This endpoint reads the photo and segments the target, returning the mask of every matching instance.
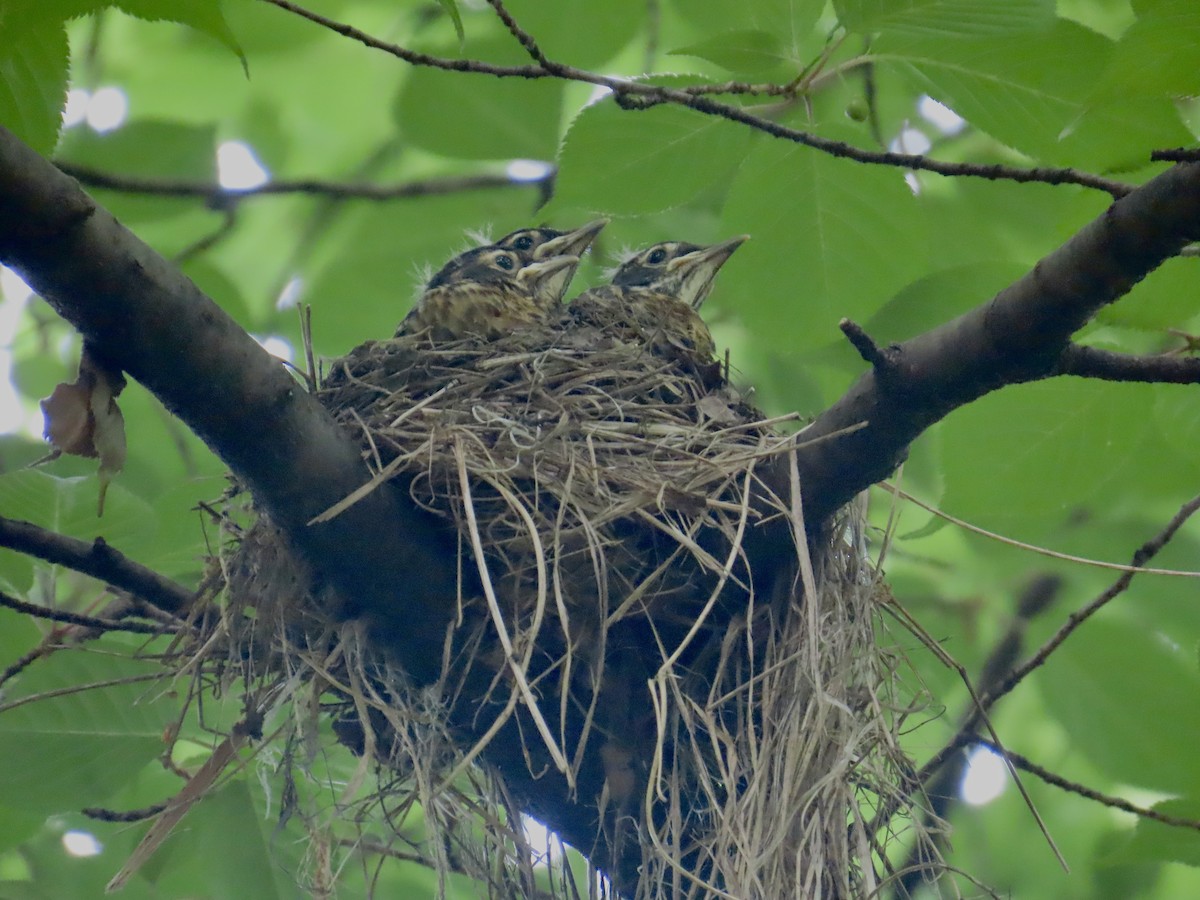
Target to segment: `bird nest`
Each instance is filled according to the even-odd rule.
[[[526,841],[515,824],[523,804],[498,783],[461,792],[463,777],[486,778],[475,765],[499,723],[466,748],[438,712],[456,704],[466,668],[485,667],[499,718],[521,715],[528,758],[548,759],[583,802],[595,802],[606,857],[592,860],[612,875],[618,891],[644,896],[868,896],[878,891],[896,818],[909,810],[905,758],[897,744],[896,664],[878,644],[880,583],[863,550],[861,513],[855,506],[821,529],[805,529],[796,487],[782,493],[761,475],[768,467],[784,471],[802,435],[784,419],[764,419],[727,381],[717,364],[658,355],[616,333],[549,326],[524,329],[497,341],[431,344],[417,336],[367,343],[333,363],[317,398],[361,444],[374,478],[324,515],[332,518],[371,490],[400,488],[458,537],[463,584],[456,627],[448,638],[443,680],[432,688],[412,689],[368,648],[353,625],[328,620],[328,605],[268,522],[257,524],[225,562],[233,609],[254,608],[231,655],[321,689],[342,740],[381,762],[390,775],[384,806],[398,810],[421,804],[435,866],[481,877],[493,896],[527,896],[532,885]],[[792,537],[790,551],[765,570],[746,549],[754,533],[769,521]],[[590,763],[603,773],[600,796],[587,797],[582,773]],[[479,816],[480,791],[502,810]],[[550,893],[572,895],[562,880]]]

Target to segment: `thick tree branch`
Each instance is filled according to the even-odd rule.
[[[52,532],[27,522],[0,517],[0,546],[81,572],[127,592],[165,611],[177,614],[185,610],[194,596],[190,590],[150,569],[131,561],[99,537],[90,543]]]
[[[78,184],[0,127],[0,262],[13,268],[87,339],[108,364],[126,371],[154,393],[228,464],[312,565],[318,578],[333,585],[352,606],[333,613],[363,618],[374,647],[386,649],[418,681],[439,676],[447,628],[457,611],[458,591],[475,592],[470,566],[459,578],[456,539],[389,485],[374,491],[330,522],[309,528],[306,523],[370,479],[357,443],[340,429],[329,414],[209,298],[81,191]],[[484,753],[525,811],[539,818],[573,845],[587,851],[598,848],[598,863],[610,858],[596,805],[606,778],[599,760],[585,759],[572,788],[537,743],[526,748],[521,728],[532,727],[520,710],[492,737]],[[492,690],[492,673],[481,663],[463,673],[459,698],[447,715],[466,747],[487,732],[504,702]],[[636,877],[633,858],[624,861],[626,881]]]
[[[1073,334],[1101,308],[1123,296],[1145,275],[1200,235],[1200,164],[1184,164],[1172,168],[1118,201],[1061,247],[1044,258],[1028,274],[983,305],[935,329],[879,352],[888,365],[867,373],[811,425],[806,435],[817,439],[866,421],[866,428],[803,448],[799,462],[807,512],[819,521],[863,489],[885,477],[902,460],[911,441],[951,411],[1002,386],[1060,374],[1060,362]],[[861,349],[871,346],[862,336],[854,344]],[[774,481],[786,485],[782,471]]]
[[[362,484],[369,477],[356,444],[268,353],[187,279],[84,194],[76,182],[30,150],[5,129],[0,129],[0,259],[15,270],[87,339],[108,364],[125,371],[147,387],[221,456],[295,543],[358,610],[384,622],[403,609],[403,627],[390,627],[410,674],[432,679],[439,669],[444,634],[457,597],[456,547],[431,518],[399,500],[393,491],[376,491],[334,521],[310,528],[305,523]],[[378,529],[380,521],[395,522],[395,529]]]
[[[191,284],[80,191],[76,183],[0,129],[0,260],[16,269],[113,364],[142,382],[221,455],[324,578],[355,605],[342,614],[364,613],[377,645],[393,647],[403,667],[419,678],[432,677],[440,668],[443,637],[457,597],[456,544],[439,525],[390,490],[377,490],[333,521],[310,529],[305,523],[367,480],[358,447],[273,359]],[[869,373],[812,425],[809,436],[830,438],[802,446],[799,456],[806,517],[814,525],[894,467],[913,438],[951,410],[999,386],[1051,375],[1071,335],[1102,305],[1113,300],[1200,231],[1200,166],[1179,166],[1129,195],[1015,285],[981,308],[909,342],[879,351],[886,378]],[[606,856],[593,799],[600,795],[605,776],[597,766],[583,767],[574,791],[533,746],[524,748],[516,716],[488,746],[487,759],[504,773],[523,807],[585,851],[599,847],[598,862]],[[461,700],[450,715],[465,735],[478,734],[493,718],[477,703],[488,691],[482,666],[473,666]],[[772,572],[793,555],[790,534],[774,534],[769,527],[747,547],[755,571]],[[829,436],[867,422],[857,433]],[[778,495],[788,496],[785,475]]]

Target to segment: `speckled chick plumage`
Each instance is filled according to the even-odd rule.
[[[458,256],[431,279],[415,305],[398,327],[396,336],[422,334],[435,341],[447,341],[470,337],[488,340],[498,338],[522,326],[546,321],[550,310],[556,309],[579,263],[578,256],[554,256],[524,265],[515,252],[489,246],[472,250]]]
[[[639,252],[619,267],[609,283],[588,290],[572,301],[568,308],[570,317],[574,322],[615,332],[625,339],[644,343],[651,351],[670,356],[682,355],[699,362],[710,362],[715,352],[715,343],[698,310],[710,292],[717,272],[747,237],[741,236],[710,247],[675,241],[662,242]]]
[[[416,304],[399,326],[395,336],[424,332],[437,341],[472,336],[493,340],[518,326],[546,321],[557,312],[581,256],[609,220],[600,219],[568,232],[541,226],[514,231],[489,244],[457,254],[430,278]]]

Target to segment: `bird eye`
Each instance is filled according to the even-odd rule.
[[[647,258],[647,263],[654,265],[663,263],[667,257],[667,252],[661,248],[656,248],[650,252]]]
[[[508,254],[499,254],[495,260],[496,265],[503,270],[510,271],[514,269],[515,265],[513,257]]]
[[[522,250],[529,250],[533,245],[533,238],[528,235],[522,235],[514,240],[513,245],[515,249]]]

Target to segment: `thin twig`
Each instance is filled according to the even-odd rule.
[[[1086,620],[1126,590],[1137,572],[1169,542],[1183,525],[1200,507],[1200,495],[1183,505],[1162,531],[1139,548],[1133,555],[1130,570],[1123,573],[1111,586],[1092,601],[1070,615],[1062,627],[1044,643],[1026,663],[1017,667],[991,692],[982,699],[989,709],[999,698],[1007,694],[1028,675],[1045,663],[1049,656]]]
[[[167,805],[165,802],[152,805],[141,809],[131,810],[121,812],[97,807],[86,807],[79,811],[85,816],[99,821],[123,823],[139,822],[155,817],[165,809]]]
[[[1159,822],[1165,825],[1200,831],[1200,820],[1166,814],[1149,808],[1138,806],[1120,798],[1097,791],[1082,784],[1068,780],[1034,763],[1027,758],[1011,751],[1001,751],[990,742],[978,737],[972,743],[986,748],[996,753],[1004,752],[1017,767],[1032,774],[1047,783],[1068,792],[1073,793],[1111,808],[1134,814],[1139,817]]]
[[[287,0],[262,0],[372,48],[385,52],[411,64],[452,71],[528,79],[555,78],[592,84],[612,89],[617,104],[628,109],[644,109],[661,104],[680,105],[702,113],[736,122],[778,138],[811,147],[833,156],[862,163],[926,171],[949,176],[979,177],[988,180],[1006,180],[1022,183],[1074,184],[1102,191],[1116,198],[1129,193],[1134,186],[1070,168],[1040,167],[1024,169],[1000,165],[983,165],[932,160],[922,155],[870,151],[785,126],[738,107],[723,104],[685,89],[671,88],[602,75],[549,60],[533,41],[539,63],[519,66],[501,66],[479,60],[438,57],[418,52],[377,39],[351,26],[315,13]],[[527,35],[505,10],[504,22],[515,36]],[[487,0],[494,7],[503,8],[498,0]],[[535,52],[522,40],[527,52]]]
[[[0,605],[20,613],[48,620],[106,632],[113,631],[157,635],[172,633],[172,629],[162,625],[133,622],[126,622],[89,616],[61,610],[52,609],[20,600],[0,590]]]
[[[209,233],[200,238],[173,256],[172,261],[177,265],[181,266],[189,260],[217,245],[232,234],[237,224],[237,216],[236,207],[232,205],[226,205],[222,211],[223,215],[221,224]]]
[[[257,187],[240,189],[225,188],[216,183],[191,179],[161,178],[118,174],[60,161],[56,167],[86,186],[154,196],[202,198],[216,208],[227,208],[231,203],[255,197],[300,194],[347,200],[386,201],[448,194],[502,187],[520,187],[535,186],[554,179],[553,169],[538,179],[515,179],[503,173],[481,173],[469,175],[439,177],[388,185],[342,182],[318,179],[285,179],[269,181]]]
[[[548,70],[554,65],[544,54],[533,37],[519,25],[508,11],[501,0],[486,0],[509,31],[518,41],[534,61],[542,68]]]
[[[947,513],[904,491],[890,482],[882,481],[877,486],[901,498],[942,519],[968,531],[1016,548],[1029,551],[1051,558],[1096,568],[1127,573],[1186,578],[1200,578],[1200,571],[1168,569],[1122,564],[1076,556],[1014,539],[988,530]]]
[[[1073,613],[1054,635],[1046,641],[1026,663],[1015,668],[991,690],[983,694],[976,706],[985,711],[989,709],[1033,671],[1043,665],[1047,659],[1083,622],[1126,590],[1137,572],[1167,544],[1179,529],[1200,507],[1200,495],[1185,503],[1160,532],[1140,547],[1133,555],[1130,570],[1125,572],[1108,588],[1087,604]],[[917,780],[922,783],[974,732],[975,724],[970,722],[970,728],[961,728],[947,744],[924,764],[917,774]]]

